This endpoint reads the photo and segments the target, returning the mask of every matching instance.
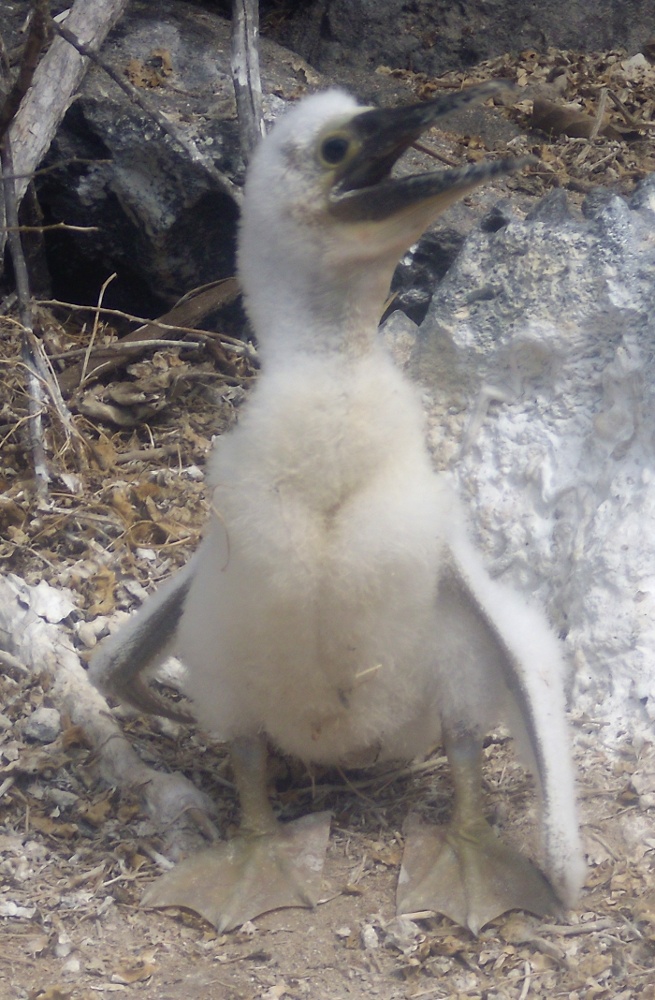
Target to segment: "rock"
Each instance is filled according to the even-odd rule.
[[[200,284],[233,275],[239,188],[244,174],[230,68],[230,23],[208,10],[176,0],[164,0],[155,7],[142,1],[131,4],[103,47],[102,56],[118,76],[129,80],[147,103],[161,113],[185,142],[192,141],[200,154],[195,158],[133,102],[98,66],[92,66],[51,147],[47,164],[64,164],[39,179],[39,196],[48,221],[98,227],[90,233],[57,232],[48,239],[49,260],[57,293],[74,297],[74,301],[96,301],[99,286],[113,270],[119,275],[107,290],[104,305],[119,305],[131,312],[157,311]],[[305,88],[312,73],[303,60],[270,41],[262,42],[262,70],[266,116],[273,116],[286,106],[282,95],[294,96]]]
[[[38,177],[38,191],[47,222],[95,228],[90,232],[54,231],[46,235],[55,298],[95,304],[101,285],[113,271],[118,276],[107,288],[102,303],[134,313],[156,315],[192,288],[234,274],[236,229],[240,191],[244,173],[230,70],[230,23],[211,11],[177,0],[163,0],[155,6],[134,0],[102,48],[102,57],[119,77],[126,77],[148,104],[167,119],[181,142],[167,134],[97,66],[91,67],[52,144],[45,166],[60,165]],[[350,90],[365,103],[393,104],[417,100],[404,83],[387,76],[351,69],[324,80],[299,56],[272,41],[262,39],[261,62],[265,118],[269,122],[311,87],[337,84]],[[474,213],[461,204],[454,209],[447,227],[438,225],[407,253],[393,283],[399,304],[417,322],[425,316],[434,279],[443,275],[455,256]],[[489,108],[472,108],[450,119],[450,127],[485,135],[490,128],[495,141],[507,142],[520,133],[517,127]],[[434,169],[434,161],[413,151],[405,157],[406,169]],[[190,143],[198,155],[189,154]]]
[[[73,793],[50,785],[47,789],[47,799],[63,811],[71,808],[79,801],[79,796]]]
[[[59,712],[56,708],[39,707],[23,722],[22,732],[25,739],[36,742],[45,744],[53,742],[58,736],[61,731],[61,717]]]
[[[464,4],[454,4],[448,0],[344,0],[311,0],[307,3],[295,5],[287,19],[278,20],[278,39],[299,52],[322,72],[336,74],[355,66],[371,71],[381,64],[435,75],[457,68],[464,68],[506,52],[518,53],[530,46],[542,51],[550,46],[566,49],[592,51],[624,47],[633,52],[645,44],[653,29],[651,0],[597,0],[591,7],[586,0],[548,0],[526,6],[524,0],[469,0]]]
[[[419,324],[424,318],[430,303],[434,286],[445,274],[457,255],[466,237],[462,231],[451,226],[438,224],[422,236],[420,240],[405,253],[394,273],[391,290],[396,296],[394,305]]]
[[[468,237],[455,263],[436,289],[408,367],[429,391],[430,440],[437,465],[454,476],[468,508],[474,537],[485,552],[490,571],[537,598],[564,639],[571,668],[572,708],[602,722],[603,733],[616,738],[624,731],[651,733],[655,714],[655,459],[655,284],[655,177],[650,177],[629,200],[599,189],[585,200],[582,217],[570,212],[561,191],[548,196],[524,219],[503,208],[492,227],[482,225]]]
[[[38,616],[51,623],[59,623],[70,617],[78,610],[72,591],[67,588],[54,588],[45,581],[41,580],[37,586],[25,589],[24,596],[25,605],[31,608]]]
[[[364,923],[361,929],[361,939],[362,947],[366,950],[374,950],[378,949],[380,944],[378,934],[375,928],[372,924]]]
[[[396,949],[408,957],[416,948],[419,942],[425,940],[425,936],[418,925],[404,914],[394,918],[384,925],[384,947]]]

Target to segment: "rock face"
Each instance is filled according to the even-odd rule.
[[[129,311],[160,310],[199,284],[234,275],[239,188],[244,173],[230,67],[230,22],[193,5],[169,0],[153,5],[135,0],[103,46],[102,56],[120,78],[127,80],[186,143],[186,147],[164,131],[98,67],[90,67],[79,96],[69,110],[48,155],[48,164],[61,164],[39,181],[39,197],[50,221],[97,228],[89,234],[56,233],[49,241],[49,257],[56,288],[76,301],[95,301],[103,279],[115,269],[119,278],[109,289],[104,304],[121,305]],[[262,72],[267,116],[278,114],[286,105],[276,94],[293,94],[305,80],[304,63],[271,41],[262,44]],[[194,143],[197,156],[189,155],[188,143]]]
[[[445,0],[313,0],[296,6],[280,38],[324,72],[335,73],[342,67],[357,65],[370,70],[381,64],[434,74],[471,65],[506,52],[517,53],[531,46],[541,50],[549,46],[589,51],[625,47],[632,53],[640,50],[653,31],[652,0],[545,0],[539,3],[522,0],[468,0],[460,4]]]
[[[395,341],[404,348],[407,366],[426,388],[431,442],[437,465],[455,477],[470,514],[473,535],[486,553],[490,572],[535,595],[564,639],[571,659],[572,708],[602,722],[602,734],[615,738],[626,730],[651,733],[655,714],[655,282],[655,177],[650,177],[628,201],[599,188],[586,199],[581,218],[570,214],[563,192],[550,194],[523,220],[500,206],[468,237],[457,260],[435,292],[427,316],[418,331],[413,350],[407,348],[410,319],[394,317]]]

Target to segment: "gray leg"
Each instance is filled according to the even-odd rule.
[[[511,909],[522,909],[540,915],[559,912],[560,906],[548,882],[533,864],[498,838],[484,818],[482,797],[481,742],[468,731],[454,729],[446,735],[445,746],[453,777],[455,796],[453,816],[448,826],[441,830],[417,822],[409,829],[398,889],[397,912],[437,911],[476,933],[489,921]]]

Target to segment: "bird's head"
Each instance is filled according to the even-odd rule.
[[[460,197],[488,179],[517,169],[527,161],[514,158],[408,176],[392,176],[392,168],[405,150],[437,120],[467,104],[483,100],[497,92],[503,84],[490,82],[419,104],[389,109],[363,107],[343,91],[332,90],[306,98],[280,120],[255,152],[247,175],[239,244],[239,271],[251,317],[259,336],[284,312],[292,327],[304,323],[316,330],[322,322],[345,323],[345,313],[371,313],[374,319],[385,297],[396,260],[441,212]]]

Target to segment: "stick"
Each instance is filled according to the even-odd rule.
[[[234,301],[237,294],[237,283],[235,279],[227,279],[202,288],[195,297],[186,296],[158,321],[151,321],[123,337],[120,342],[122,349],[122,358],[129,357],[132,342],[159,338],[161,329],[172,330],[182,326],[189,327],[201,321],[206,315],[228,302]],[[65,370],[59,377],[59,384],[63,394],[71,393],[79,386],[83,371],[83,366],[79,364]],[[121,357],[111,357],[99,362],[88,375],[97,378],[117,368],[123,363]],[[102,314],[116,314],[115,310],[101,308],[96,311]],[[137,357],[140,351],[134,348],[134,353]]]
[[[0,164],[2,168],[2,180],[5,216],[10,227],[8,238],[14,271],[20,319],[23,330],[21,353],[27,372],[28,407],[29,415],[28,422],[37,495],[43,499],[47,494],[50,477],[47,464],[43,434],[42,416],[44,408],[42,384],[38,377],[32,348],[33,330],[33,320],[28,275],[18,227],[18,207],[15,182],[13,178],[13,162],[10,136],[6,134],[0,144]]]
[[[4,210],[7,223],[7,236],[14,269],[15,283],[18,300],[20,321],[25,330],[33,331],[33,325],[28,274],[22,247],[18,221],[18,201],[16,193],[16,184],[13,174],[13,152],[10,138],[7,134],[0,142],[0,164],[2,168],[2,179]]]
[[[262,106],[262,88],[260,75],[258,46],[259,36],[259,15],[258,0],[233,0],[232,11],[232,49],[231,62],[239,125],[240,138],[243,158],[247,162],[254,148],[264,134]]]
[[[22,54],[18,75],[5,99],[0,111],[0,143],[17,112],[21,102],[31,85],[41,54],[44,45],[48,37],[48,27],[50,19],[48,0],[33,0],[33,15],[30,22],[29,30]]]
[[[588,140],[592,141],[598,137],[600,129],[602,125],[606,107],[608,93],[607,88],[602,88],[600,92],[600,96],[597,110],[593,126]]]
[[[16,191],[19,201],[25,192],[27,181],[49,147],[56,131],[88,67],[88,60],[61,38],[56,38],[35,71],[32,86],[23,101],[10,127],[15,173],[21,176]],[[97,51],[107,34],[122,14],[127,4],[127,0],[76,0],[67,19],[67,28],[81,40],[89,51]]]

